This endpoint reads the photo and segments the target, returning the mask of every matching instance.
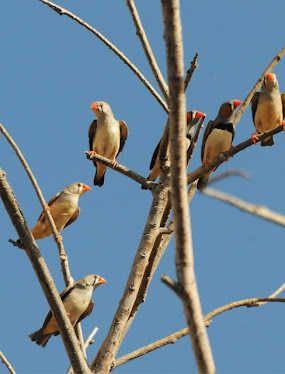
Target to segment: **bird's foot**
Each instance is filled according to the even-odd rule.
[[[112,159],[112,166],[113,170],[117,165],[118,167],[118,162],[114,159],[113,161]]]
[[[283,128],[284,131],[285,129],[285,121],[281,121],[281,125]]]
[[[89,158],[92,159],[97,153],[94,151],[90,151],[89,154]]]
[[[252,143],[256,145],[257,147],[256,141],[260,139],[255,135],[259,133],[256,131],[256,132],[254,132],[251,136]]]
[[[56,242],[61,242],[63,240],[62,236],[58,231],[58,233],[54,240]]]
[[[202,164],[202,166],[207,167],[208,167],[210,161],[207,159],[205,159]]]
[[[46,203],[45,210],[49,210],[48,211],[50,210],[50,206],[47,204]]]

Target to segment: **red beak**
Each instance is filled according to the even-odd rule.
[[[103,284],[108,282],[102,277],[100,277],[100,279],[98,283],[99,284]]]
[[[234,100],[234,107],[236,108],[243,102],[239,100]]]
[[[268,73],[270,74],[266,74],[268,75],[266,76],[268,81],[274,81],[275,77],[275,74],[271,73]]]
[[[90,108],[93,110],[98,110],[98,106],[96,102],[95,102],[91,104]]]
[[[207,115],[199,111],[197,111],[196,114],[195,118],[198,118],[199,119],[206,116]]]
[[[84,184],[83,189],[83,191],[87,191],[91,190],[91,187],[87,186],[89,185]]]

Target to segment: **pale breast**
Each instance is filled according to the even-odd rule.
[[[204,159],[210,160],[215,157],[219,155],[219,153],[229,150],[230,146],[232,142],[232,135],[233,134],[228,131],[219,129],[214,129],[210,134],[207,139],[205,146],[204,157]]]
[[[89,292],[77,289],[74,289],[68,296],[64,301],[64,305],[66,310],[69,314],[70,319],[72,324],[74,324],[84,312],[87,308],[89,304],[91,298],[92,290]]]
[[[283,115],[282,110],[282,105],[281,98],[280,96],[280,100],[260,102],[257,107],[257,109],[255,115],[255,120],[254,120],[257,131],[261,133],[268,131],[276,127],[281,123]]]
[[[120,142],[120,131],[119,127],[117,123],[111,125],[107,125],[97,126],[97,128],[93,143],[93,150],[100,155],[110,159],[114,159],[116,157],[119,150]]]

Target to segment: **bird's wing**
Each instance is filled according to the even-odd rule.
[[[203,135],[201,150],[201,158],[202,162],[203,162],[205,147],[206,141],[210,133],[212,132],[214,124],[214,121],[210,120],[208,123]]]
[[[61,194],[61,191],[60,193],[56,193],[48,202],[47,205],[50,207],[57,199]],[[38,221],[41,221],[42,223],[46,220],[46,216],[45,211],[44,209],[41,213],[41,214],[38,219]]]
[[[97,127],[97,119],[94,119],[90,125],[89,128],[88,132],[89,142],[89,150],[92,151],[93,149],[93,143]],[[95,160],[93,160],[94,165],[97,166]]]
[[[92,313],[94,305],[94,301],[95,300],[91,299],[89,304],[85,311],[84,312],[80,317],[77,322],[77,323],[81,322],[81,321]]]
[[[118,156],[121,151],[122,151],[126,141],[129,133],[128,128],[126,122],[121,120],[120,122],[119,120],[120,132],[120,147],[117,156]]]
[[[80,212],[80,208],[78,206],[75,212],[71,218],[69,220],[64,227],[65,228],[74,222],[79,216]]]
[[[283,109],[283,120],[285,117],[285,93],[281,93],[281,97]]]
[[[160,146],[161,140],[160,140],[155,149],[153,153],[149,168],[151,170],[152,170],[155,164],[156,159],[158,156]]]
[[[255,115],[257,107],[260,94],[260,92],[256,92],[253,97],[251,101],[251,105],[252,117],[254,123],[254,121]]]

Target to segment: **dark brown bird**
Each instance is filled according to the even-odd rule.
[[[263,83],[261,88],[261,92],[256,92],[253,97],[251,104],[252,116],[253,120],[256,130],[256,132],[252,134],[252,140],[255,144],[257,138],[255,134],[261,134],[267,131],[269,131],[282,124],[285,130],[285,122],[283,122],[285,115],[285,93],[280,94],[279,88],[279,84],[275,74],[269,72],[264,78]],[[272,146],[274,143],[273,136],[261,140],[261,146]]]
[[[207,166],[210,160],[219,155],[219,153],[229,150],[233,140],[234,139],[235,129],[233,122],[234,111],[242,102],[238,100],[232,100],[222,104],[220,108],[217,116],[214,121],[210,120],[208,123],[203,135],[202,145],[201,150],[201,159],[204,166]],[[209,178],[211,173],[217,169],[213,169],[206,173],[200,178],[196,187],[200,190],[206,187]]]
[[[98,275],[91,274],[86,276],[78,281],[74,283],[74,285],[64,290],[60,295],[69,318],[73,326],[92,313],[94,302],[91,298],[94,289],[95,289],[101,284],[106,283],[106,280]],[[29,335],[30,339],[42,347],[45,347],[48,341],[52,335],[59,335],[59,332],[56,320],[53,316],[51,311],[49,311],[41,328],[35,332]]]
[[[120,153],[122,151],[128,136],[128,127],[124,121],[117,121],[114,116],[110,107],[106,102],[100,101],[94,103],[90,106],[97,118],[90,124],[88,133],[90,153],[91,156],[97,154],[113,161],[113,168],[118,164],[116,158]],[[96,169],[96,173],[94,179],[94,185],[101,187],[104,183],[104,177],[107,166],[94,160],[93,162]]]

